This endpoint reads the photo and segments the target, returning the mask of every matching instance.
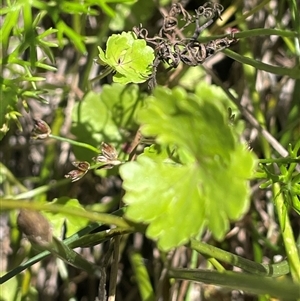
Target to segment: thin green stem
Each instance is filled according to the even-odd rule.
[[[129,260],[130,258],[131,265],[134,271],[135,278],[138,285],[139,290],[141,298],[142,301],[154,301],[155,297],[152,285],[150,279],[149,274],[145,265],[144,260],[139,252],[131,252],[129,255]]]
[[[101,24],[101,30],[99,30],[98,36],[96,36],[91,47],[91,48],[88,53],[88,57],[87,62],[85,66],[85,70],[82,79],[82,83],[81,88],[84,90],[88,88],[89,86],[89,78],[91,69],[94,62],[95,57],[98,57],[99,52],[98,50],[98,46],[102,44],[104,39],[108,34],[109,30],[109,24],[111,20],[109,17],[105,16],[104,19]]]
[[[285,246],[287,257],[289,263],[290,269],[291,274],[294,281],[300,283],[300,260],[292,228],[290,222],[288,214],[287,206],[287,202],[284,197],[280,190],[280,187],[277,183],[273,185],[273,193],[276,197],[274,201],[276,206],[280,226],[282,234],[283,241]]]
[[[300,57],[300,20],[298,7],[299,5],[296,0],[289,0],[288,2],[290,9],[292,17],[292,23],[294,28],[297,32],[297,35],[294,40],[295,45],[295,49],[297,56],[297,61],[299,65]]]
[[[13,185],[15,185],[20,191],[25,192],[27,191],[27,188],[20,183],[10,171],[5,165],[0,162],[0,174],[4,177],[6,177],[6,180]]]
[[[117,236],[128,234],[134,232],[135,228],[114,228],[109,230],[105,230],[100,232],[84,235],[83,237],[79,238],[68,246],[72,248],[83,247],[83,248],[90,247],[97,245],[108,240]]]
[[[65,185],[71,181],[68,179],[63,179],[53,183],[41,186],[31,190],[29,190],[14,196],[6,196],[6,199],[10,198],[14,200],[31,199],[38,195],[39,195],[48,191],[54,188],[61,187],[59,186]]]
[[[192,254],[190,262],[189,268],[197,268],[198,266],[198,252],[196,250],[192,250]],[[185,299],[185,301],[188,301],[192,299],[193,292],[194,292],[193,288],[194,288],[192,283],[190,283],[188,289],[187,288],[187,293]],[[201,235],[198,235],[197,240],[199,240],[201,239]]]
[[[266,164],[270,164],[274,163],[279,164],[287,164],[296,163],[300,163],[300,157],[298,158],[294,158],[287,157],[283,158],[278,158],[274,159],[272,158],[264,159],[260,159],[259,158],[258,163]]]
[[[73,266],[74,267],[81,269],[89,273],[90,274],[95,275],[99,277],[101,276],[100,270],[96,265],[91,262],[88,261],[83,257],[74,251],[62,242],[56,238],[54,236],[53,238],[53,242],[46,248],[50,253],[64,261],[66,263]]]
[[[170,278],[181,279],[185,279],[190,281],[194,281],[201,282],[209,284],[218,285],[231,289],[235,289],[240,290],[253,294],[268,294],[283,300],[293,301],[299,298],[299,286],[287,281],[282,280],[280,281],[273,279],[268,278],[255,275],[252,275],[235,272],[230,272],[228,271],[220,273],[215,271],[198,269],[177,269],[173,268],[168,271],[168,275]]]
[[[100,80],[108,75],[112,72],[113,72],[113,68],[112,67],[106,66],[100,74],[91,80],[91,82],[94,82]]]
[[[115,301],[116,294],[116,290],[118,274],[119,259],[120,245],[120,236],[118,236],[114,238],[114,242],[113,259],[111,266],[110,279],[109,288],[109,292],[108,301]]]
[[[294,38],[297,36],[297,32],[295,31],[284,30],[280,29],[262,28],[257,28],[255,29],[245,30],[234,34],[234,37],[239,39],[240,38],[244,38],[258,36],[269,36],[274,35],[282,37],[293,38]]]
[[[73,145],[75,145],[84,148],[88,149],[98,154],[100,153],[100,150],[93,146],[85,143],[79,142],[77,142],[77,141],[62,137],[50,134],[49,137],[60,141],[67,142]]]
[[[245,30],[238,32],[234,33],[234,38],[238,39],[245,38],[260,36],[271,36],[271,35],[283,37],[288,38],[296,38],[298,34],[296,31],[291,31],[279,29],[260,28],[256,28],[256,29]],[[199,40],[201,42],[206,42],[217,39],[226,38],[224,37],[232,38],[232,34],[223,34],[219,35],[215,35],[203,37],[200,37]]]
[[[257,12],[261,9],[267,4],[271,1],[269,0],[265,0],[259,3],[259,4],[243,15],[230,23],[226,24],[226,28],[231,28],[238,25],[251,16]]]
[[[271,265],[257,263],[239,256],[223,250],[197,240],[191,239],[189,246],[192,249],[206,256],[212,257],[225,263],[227,263],[240,268],[248,272],[258,275],[268,276],[275,277],[281,276],[289,273],[289,267],[286,261],[276,264],[269,264]]]
[[[219,272],[224,272],[225,270],[225,268],[214,258],[208,258],[208,262]]]
[[[286,75],[292,78],[296,79],[300,79],[300,72],[299,67],[291,68],[289,68],[279,67],[263,63],[254,59],[247,57],[242,56],[237,53],[232,51],[233,50],[225,49],[222,51],[229,57],[243,64],[246,64],[251,66],[257,69],[262,70],[279,75],[285,76]]]
[[[25,202],[24,200],[20,201],[15,200],[11,199],[1,199],[0,205],[2,209],[19,209],[38,210],[38,211],[42,210],[50,212],[56,212],[62,213],[73,216],[85,218],[91,221],[101,222],[102,224],[115,225],[122,228],[130,228],[130,225],[122,218],[114,216],[110,214],[97,213],[95,212],[74,208],[69,208],[64,206],[53,204],[42,204],[34,202]]]

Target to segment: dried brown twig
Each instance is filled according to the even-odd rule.
[[[166,63],[172,68],[176,68],[181,63],[191,66],[196,66],[202,64],[205,60],[221,50],[229,47],[236,42],[236,39],[232,36],[209,41],[208,43],[201,43],[197,41],[200,34],[217,19],[221,19],[221,13],[223,10],[223,6],[219,4],[208,2],[203,5],[198,7],[193,15],[186,11],[180,3],[176,3],[172,5],[170,11],[166,14],[164,16],[163,24],[158,34],[152,38],[148,37],[148,30],[141,25],[138,27],[134,27],[133,30],[138,38],[142,38],[148,43],[154,46],[156,54],[153,66],[152,76],[149,83],[150,90],[156,86],[156,74],[158,65],[162,62]],[[195,28],[191,37],[189,38],[182,37],[181,32],[192,23],[195,23]],[[200,25],[200,18],[204,18],[206,20],[204,24]],[[184,21],[183,26],[179,28],[179,20]]]

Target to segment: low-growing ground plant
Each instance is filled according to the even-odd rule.
[[[300,199],[300,20],[297,2],[276,0],[223,2],[118,0],[96,1],[16,1],[5,1],[0,9],[1,35],[0,173],[1,219],[1,300],[145,300],[300,300],[300,259],[299,255]]]

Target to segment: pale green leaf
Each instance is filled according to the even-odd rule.
[[[59,213],[53,213],[45,212],[44,215],[46,216],[53,227],[53,234],[60,239],[63,231],[63,225],[67,226],[66,227],[66,237],[68,237],[79,231],[81,229],[85,227],[89,222],[89,220],[82,217],[80,219],[76,216],[72,216],[72,208],[77,209],[86,210],[82,206],[77,199],[71,199],[67,197],[63,197],[56,199],[52,202],[48,204],[62,205],[70,210],[70,214],[68,215]]]
[[[187,94],[180,88],[172,90],[161,87],[154,90],[154,96],[147,99],[147,107],[139,113],[138,121],[143,125],[142,132],[145,136],[157,136],[157,142],[164,144],[175,144],[185,148],[190,151],[200,164],[204,164],[208,160],[213,160],[218,159],[224,162],[229,159],[229,151],[234,149],[234,137],[231,128],[228,126],[225,112],[221,112],[214,104],[208,101],[202,101],[193,94]]]
[[[124,32],[121,34],[114,34],[108,38],[106,50],[105,53],[99,46],[99,55],[100,61],[114,69],[116,73],[113,78],[115,82],[118,82],[124,84],[131,83],[140,83],[145,82],[151,73],[151,65],[154,59],[154,52],[152,48],[146,45],[146,41],[141,39],[137,39],[135,35],[131,32]]]
[[[194,201],[192,200],[199,199],[200,193],[198,185],[198,170],[189,166],[176,165],[157,162],[145,156],[140,156],[137,162],[131,162],[121,167],[121,174],[124,181],[123,187],[127,192],[124,198],[125,203],[129,205],[126,213],[126,217],[137,222],[143,222],[150,223],[146,233],[150,238],[159,239],[159,248],[166,250],[183,243],[187,242],[189,238],[199,233],[205,222],[204,215],[204,200]],[[193,212],[198,214],[194,217]]]
[[[115,147],[123,142],[123,136],[125,128],[129,131],[135,131],[138,125],[133,120],[141,105],[143,96],[140,95],[138,87],[135,85],[129,85],[125,86],[120,84],[115,83],[111,85],[104,85],[101,93],[89,92],[80,102],[75,104],[72,114],[72,133],[75,134],[78,140],[92,145],[96,147],[100,145],[103,142],[114,142]],[[77,159],[86,160],[95,156],[95,153],[91,152],[87,153],[85,149],[74,148]]]
[[[255,160],[253,154],[247,150],[246,145],[240,143],[233,127],[229,125],[226,109],[222,110],[222,106],[214,103],[204,95],[187,94],[184,90],[159,88],[154,91],[154,95],[146,99],[146,106],[138,113],[138,120],[142,125],[142,133],[146,136],[155,136],[160,146],[151,147],[146,149],[144,154],[138,157],[137,162],[130,162],[120,167],[120,172],[123,179],[123,187],[125,191],[124,202],[129,205],[125,217],[136,222],[144,222],[149,225],[147,229],[147,235],[151,238],[158,241],[158,245],[162,250],[167,250],[185,243],[192,237],[202,232],[205,226],[210,230],[215,238],[219,240],[223,239],[229,229],[230,222],[237,220],[249,209],[249,191],[248,180],[251,176]],[[223,101],[220,97],[214,101]]]

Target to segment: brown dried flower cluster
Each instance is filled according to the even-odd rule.
[[[152,38],[148,38],[148,31],[140,25],[139,27],[134,27],[133,30],[139,39],[140,38],[145,39],[146,42],[151,44],[155,47],[156,55],[153,65],[153,72],[152,77],[149,83],[150,88],[153,88],[156,84],[156,73],[157,67],[161,62],[165,62],[172,68],[176,68],[180,62],[190,66],[196,66],[203,63],[207,59],[219,51],[230,46],[237,41],[236,39],[227,37],[219,39],[213,40],[207,43],[201,43],[196,41],[203,30],[212,24],[216,19],[221,18],[221,13],[223,10],[223,6],[217,3],[208,2],[196,9],[194,15],[189,14],[180,3],[173,4],[168,14],[164,16],[163,25],[158,34]],[[182,38],[182,31],[192,23],[195,23],[195,28],[193,34],[190,38]],[[207,21],[202,25],[200,25],[200,18],[203,18]],[[183,26],[179,28],[179,18],[184,22]]]
[[[92,159],[97,163],[101,163],[101,166],[98,168],[109,169],[122,163],[118,158],[118,154],[115,148],[111,145],[104,142],[102,142],[101,147],[101,153]],[[66,173],[65,177],[71,179],[72,182],[78,181],[80,179],[90,170],[90,165],[88,162],[84,161],[75,161],[71,163],[77,168],[73,170],[71,170],[67,175]]]

